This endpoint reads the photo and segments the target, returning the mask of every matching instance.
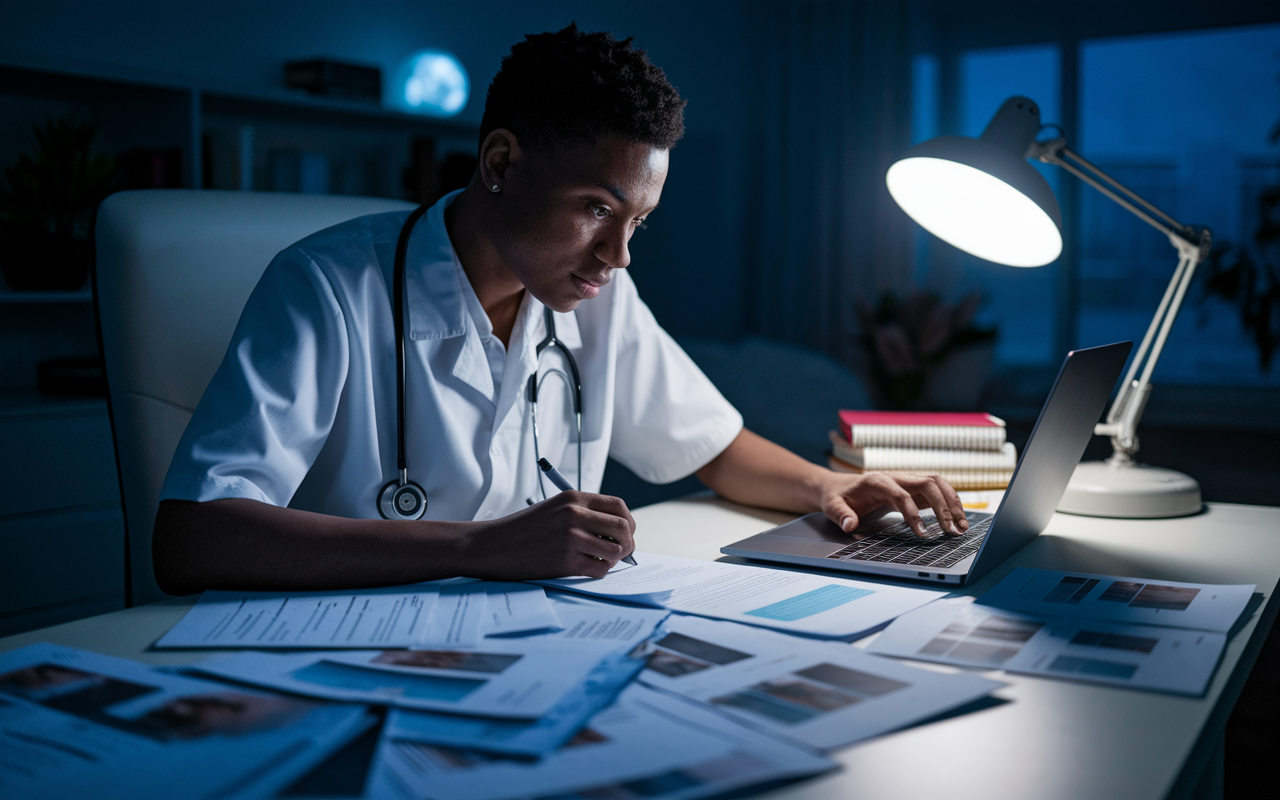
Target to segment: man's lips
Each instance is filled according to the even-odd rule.
[[[585,277],[576,273],[571,273],[571,276],[575,279],[589,285],[600,288],[607,284],[612,279],[608,274],[601,276],[589,276]]]
[[[580,294],[587,299],[593,298],[598,295],[601,288],[610,281],[609,275],[603,276],[594,276],[591,278],[584,278],[572,272],[571,277]]]

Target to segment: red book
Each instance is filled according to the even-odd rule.
[[[840,410],[838,414],[841,433],[851,444],[856,446],[933,448],[975,450],[1000,450],[1005,440],[1005,422],[990,414],[979,412],[921,412]]]

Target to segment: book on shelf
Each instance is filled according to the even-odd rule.
[[[1006,488],[1012,477],[1013,469],[1002,470],[998,469],[942,469],[898,470],[867,470],[847,463],[833,455],[828,455],[828,465],[833,471],[854,474],[883,473],[887,474],[924,473],[937,474],[958,491],[997,490]]]
[[[873,411],[840,410],[838,414],[841,434],[849,444],[861,447],[887,447],[950,450],[967,450],[1002,451],[1006,440],[1005,422],[999,418],[986,413]]]
[[[846,464],[871,471],[892,470],[916,470],[925,471],[948,470],[997,470],[1010,471],[1016,466],[1017,454],[1013,444],[1006,441],[999,450],[973,450],[895,447],[866,447],[852,445],[836,431],[830,431],[829,436],[832,454]]]

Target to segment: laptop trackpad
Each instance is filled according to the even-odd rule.
[[[772,532],[767,532],[749,538],[736,543],[729,548],[732,551],[751,551],[745,555],[775,553],[780,554],[824,558],[839,550],[848,543],[848,538],[842,543],[817,539],[810,539],[778,535]]]
[[[857,529],[852,533],[846,533],[819,512],[809,514],[766,532],[765,535],[786,537],[793,539],[815,540],[834,543],[843,547],[864,536],[880,532],[903,521],[902,515],[891,509],[882,509],[863,517]]]
[[[772,552],[823,558],[853,542],[856,537],[843,531],[819,512],[801,517],[791,522],[737,543],[732,547],[768,553]],[[880,529],[901,520],[900,514],[885,514],[890,520],[877,519],[869,524],[865,523],[859,527],[859,533],[866,534],[869,529]]]

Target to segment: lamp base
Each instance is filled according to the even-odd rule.
[[[1061,512],[1089,516],[1120,518],[1164,518],[1190,515],[1200,512],[1202,505],[1199,484],[1192,478],[1177,471],[1130,462],[1117,464],[1114,460],[1079,463],[1057,509]]]

